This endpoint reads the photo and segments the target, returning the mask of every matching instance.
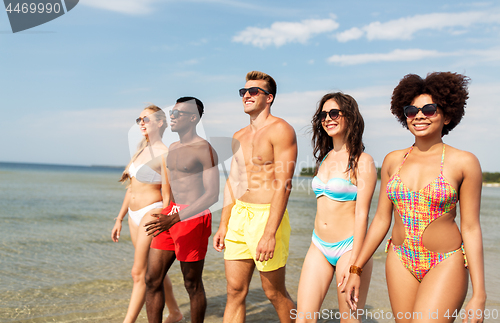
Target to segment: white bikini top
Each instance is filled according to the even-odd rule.
[[[137,180],[144,183],[148,183],[161,184],[162,180],[161,179],[161,174],[158,173],[152,169],[152,168],[145,164],[142,164],[137,167],[135,167],[133,162],[132,162],[129,167],[128,172],[131,178],[132,177],[136,177]]]

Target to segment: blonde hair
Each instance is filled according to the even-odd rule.
[[[130,179],[129,170],[128,172],[130,166],[137,158],[148,145],[148,140],[145,136],[138,145],[137,151],[132,157],[128,164],[125,168],[119,181],[123,183]],[[160,136],[161,138],[163,135],[165,130],[168,126],[165,113],[162,109],[155,105],[150,104],[142,110],[150,110],[155,111],[151,114],[154,115],[157,121],[163,121],[163,123],[159,130]]]

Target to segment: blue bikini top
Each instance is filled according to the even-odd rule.
[[[350,171],[349,173],[349,180],[344,179],[340,178],[333,178],[329,179],[326,184],[320,180],[318,176],[315,176],[312,181],[312,188],[317,198],[323,195],[333,200],[338,201],[356,201],[357,197],[357,187],[351,183],[350,178]],[[320,165],[321,165],[328,155],[328,153],[323,159]]]

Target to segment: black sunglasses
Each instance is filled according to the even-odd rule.
[[[319,112],[317,116],[320,121],[323,122],[326,118],[327,115],[329,115],[332,120],[339,118],[340,114],[340,110],[338,109],[332,109],[328,112],[324,111]]]
[[[258,94],[260,89],[262,91],[266,94],[268,95],[271,93],[259,87],[251,87],[249,88],[241,88],[239,91],[239,93],[240,97],[244,97],[244,96],[248,91],[250,95],[250,96],[254,96]]]
[[[197,114],[194,112],[182,111],[175,109],[177,110],[171,110],[169,111],[169,115],[175,117],[173,118],[177,118],[183,114]]]
[[[149,123],[151,119],[147,116],[143,117],[138,117],[136,120],[136,122],[138,125],[142,122],[140,121],[144,121],[145,124]]]
[[[431,104],[427,104],[425,105],[421,108],[416,107],[412,105],[406,106],[404,108],[404,114],[408,119],[412,119],[415,118],[419,111],[426,117],[432,117],[436,115],[437,109],[437,104],[433,103]]]

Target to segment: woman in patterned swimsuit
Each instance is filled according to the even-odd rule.
[[[469,272],[473,288],[472,296],[465,309],[473,322],[481,322],[486,300],[482,238],[479,218],[482,181],[482,175],[479,162],[473,154],[445,145],[441,139],[461,121],[468,96],[468,78],[463,75],[447,72],[429,74],[425,79],[413,74],[406,75],[395,89],[392,96],[391,111],[414,136],[415,142],[410,148],[394,151],[387,155],[382,166],[381,188],[377,210],[360,253],[350,270],[356,274],[350,276],[346,288],[346,300],[352,308],[356,308],[360,278],[363,266],[383,240],[391,224],[393,211],[395,222],[391,237],[387,246],[386,275],[390,301],[396,322],[453,322],[459,313],[467,293]],[[457,202],[460,206],[460,230],[455,222]]]

